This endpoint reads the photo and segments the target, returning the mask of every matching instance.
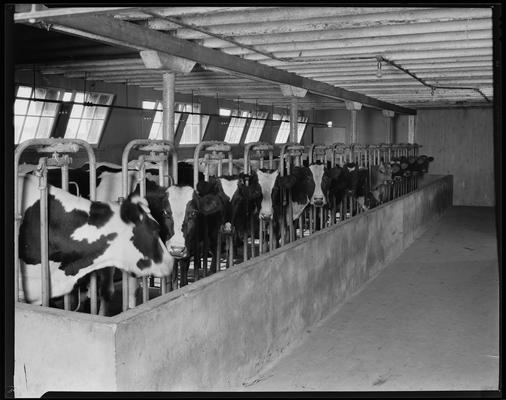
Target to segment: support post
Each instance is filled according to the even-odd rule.
[[[291,97],[290,110],[290,139],[289,141],[293,143],[298,143],[297,136],[298,120],[297,113],[298,109],[298,105],[297,98],[295,97]]]
[[[174,113],[175,109],[174,104],[175,74],[174,72],[167,72],[163,74],[163,116],[162,129],[163,135],[162,139],[167,140],[174,144],[174,138],[175,134],[174,129]]]
[[[409,115],[408,118],[408,143],[413,144],[415,143],[415,115]]]
[[[387,110],[382,110],[383,115],[386,119],[386,142],[387,144],[391,144],[395,143],[394,121],[395,114],[393,111]]]
[[[358,143],[358,136],[357,115],[358,111],[362,109],[362,104],[357,102],[349,101],[345,101],[346,109],[351,111],[350,129],[347,133],[346,138],[346,144],[348,145]]]

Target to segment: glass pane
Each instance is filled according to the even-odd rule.
[[[71,101],[72,97],[72,92],[65,92],[63,96],[63,101]]]
[[[113,102],[112,101],[113,96],[111,95],[106,94],[102,94],[99,99],[98,102],[100,104],[109,105]]]
[[[39,119],[39,117],[27,117],[25,123],[21,137],[20,141],[22,142],[22,141],[30,139],[35,138],[35,133]]]
[[[35,88],[35,95],[34,97],[39,99],[43,99],[47,96],[46,95],[47,90],[45,89],[39,88]]]
[[[68,122],[66,132],[64,136],[66,137],[64,138],[76,138],[77,134],[77,130],[79,125],[79,119],[75,119],[71,118]]]
[[[88,142],[96,144],[98,142],[100,135],[101,130],[104,123],[104,121],[102,120],[94,120],[93,122],[92,120],[90,131],[88,137]]]
[[[15,116],[14,120],[15,124],[15,142],[16,144],[19,143],[19,138],[21,131],[21,130],[25,116]]]
[[[61,91],[56,89],[47,89],[45,98],[51,100],[58,100],[60,95]]]
[[[14,113],[17,115],[24,115],[26,114],[29,102],[29,100],[17,100],[19,99],[15,100],[15,104]]]
[[[84,96],[82,92],[76,92],[75,98],[74,101],[80,103],[82,103],[84,99]]]
[[[282,122],[277,134],[276,138],[275,143],[286,143],[288,139],[289,135],[289,131],[290,127],[289,126],[289,122]]]
[[[85,98],[85,102],[89,102],[94,104],[98,103],[98,98],[99,100],[100,95],[95,93],[91,93],[87,92]]]
[[[77,136],[77,138],[85,140],[87,140],[91,124],[91,120],[83,119],[80,124]]]
[[[45,102],[42,115],[46,116],[50,116],[52,117],[56,116],[58,105],[58,103],[48,103],[50,102],[46,103]]]
[[[90,106],[85,106],[84,109],[83,118],[92,119],[94,114],[95,108],[96,107]]]
[[[298,125],[297,140],[299,143],[301,139],[305,129],[306,123],[299,123]]]
[[[155,108],[156,102],[150,101],[142,101],[142,108],[144,109],[153,110]]]
[[[161,123],[162,119],[162,114],[163,116],[162,112],[157,111],[155,114],[154,121],[154,122],[159,123]]]
[[[72,107],[70,118],[80,118],[84,107],[80,105],[75,105],[75,103]]]
[[[40,116],[42,112],[42,109],[44,105],[44,103],[40,101],[30,101],[30,103],[28,111],[28,115],[35,116]]]
[[[37,131],[36,137],[39,138],[49,138],[50,136],[51,130],[53,123],[54,119],[49,117],[42,117],[40,121]]]
[[[219,115],[222,116],[230,116],[231,114],[231,110],[229,109],[220,108],[219,111]]]
[[[19,86],[18,89],[17,93],[17,97],[29,97],[31,96],[32,88],[30,87],[23,86]]]
[[[95,121],[97,119],[103,120],[106,118],[107,114],[108,108],[104,107],[95,107],[95,113],[94,117]]]
[[[174,130],[177,130],[178,125],[181,115],[180,113],[175,113],[174,116]]]
[[[154,121],[151,127],[149,135],[149,139],[156,140],[157,138],[158,128],[161,125],[155,122]]]

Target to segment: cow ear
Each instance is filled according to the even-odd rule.
[[[223,210],[223,203],[218,195],[213,194],[209,194],[202,197],[198,200],[198,208],[200,213],[204,215],[208,215],[212,214],[217,213]]]
[[[127,222],[137,223],[141,218],[142,210],[139,204],[132,202],[129,196],[121,205],[120,210],[120,216],[123,221],[129,223]]]

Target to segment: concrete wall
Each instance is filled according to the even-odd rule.
[[[115,347],[115,325],[109,318],[76,313],[66,312],[62,310],[16,303],[15,308],[15,350],[14,355],[15,363],[14,377],[15,397],[39,397],[48,391],[109,391],[116,390]]]
[[[272,252],[226,270],[111,318],[67,314],[65,319],[61,311],[21,305],[16,305],[16,388],[21,394],[42,392],[62,387],[60,380],[65,382],[65,390],[82,390],[83,386],[108,390],[113,384],[115,390],[224,390],[239,386],[245,380],[258,373],[265,364],[275,359],[302,336],[304,331],[335,310],[394,259],[420,234],[451,205],[452,177],[446,176],[435,179],[422,189]],[[22,363],[31,371],[51,366],[51,374],[31,375],[30,391],[24,388]],[[80,379],[83,368],[89,375],[86,380]],[[72,361],[80,368],[69,368]]]

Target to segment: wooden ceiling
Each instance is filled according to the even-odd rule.
[[[143,47],[126,40],[103,40],[103,31],[83,28],[83,23],[92,16],[137,30],[157,31],[180,41],[220,52],[215,54],[226,55],[258,65],[293,74],[317,88],[319,83],[352,93],[402,107],[411,108],[463,105],[490,105],[493,99],[492,60],[492,8],[390,7],[165,7],[57,8],[33,12],[19,7],[15,32],[15,61],[18,69],[35,68],[43,73],[79,78],[123,83],[160,89],[162,85],[161,71],[146,69],[137,51]],[[176,92],[195,94],[263,104],[289,104],[289,99],[283,96],[276,82],[213,68],[213,59],[207,64],[200,61],[190,74],[176,76]],[[320,95],[328,92],[310,91],[300,102],[300,108],[335,108],[343,105],[342,99]]]

